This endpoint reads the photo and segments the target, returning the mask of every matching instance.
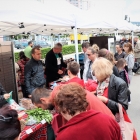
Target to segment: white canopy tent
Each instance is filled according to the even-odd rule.
[[[51,35],[52,33],[56,33],[67,32],[67,29],[71,31],[72,33],[72,31],[71,27],[75,27],[76,22],[74,13],[81,13],[83,12],[79,9],[71,5],[66,2],[65,7],[58,8],[59,4],[60,6],[60,0],[59,2],[55,0],[47,1],[47,3],[45,4],[32,0],[23,0],[1,0],[0,9],[0,35],[12,35],[24,33],[44,34],[46,35],[47,34]],[[78,61],[78,44],[76,44],[76,49],[77,59]],[[22,10],[21,6],[25,7]],[[61,3],[65,1],[61,0]]]
[[[77,26],[78,28],[87,29],[86,31],[90,31],[88,32],[91,33],[95,32],[95,28],[97,32],[98,33],[102,33],[100,34],[104,33],[109,34],[114,32],[116,37],[118,34],[119,33],[131,33],[132,35],[132,47],[133,45],[133,33],[135,32],[139,32],[140,30],[140,28],[137,26],[133,25],[133,24],[128,22],[125,20],[121,20],[115,19],[111,17],[108,17],[108,20],[106,17],[98,18],[102,16],[100,16],[96,14],[92,15],[94,17],[92,20],[90,16],[87,16],[84,18],[85,22],[80,22],[82,21],[78,19],[77,22]],[[91,15],[89,11],[85,14],[90,15]],[[95,20],[96,19],[98,20]]]
[[[26,32],[26,31],[28,32],[33,30],[33,31],[38,29],[39,30],[45,24],[47,27],[52,29],[53,28],[68,27],[75,26],[75,20],[73,16],[64,12],[56,10],[53,9],[52,5],[44,5],[44,4],[34,0],[1,0],[0,9],[0,26],[3,30],[1,30],[0,34],[2,34],[4,35],[6,31],[8,31],[12,33],[20,33],[24,31]],[[20,22],[21,24],[22,22],[26,25],[24,29],[18,28]],[[22,10],[21,6],[25,7]]]
[[[0,9],[0,35],[12,35],[24,33],[48,35],[54,34],[65,33],[63,34],[69,33],[73,33],[73,29],[74,30],[75,38],[75,44],[77,60],[79,60],[78,57],[78,51],[77,32],[79,33],[83,33],[90,32],[88,33],[97,32],[95,33],[100,32],[100,33],[104,31],[109,32],[115,32],[115,29],[117,29],[117,32],[128,32],[135,31],[136,27],[133,26],[125,21],[116,20],[110,19],[99,19],[99,17],[97,13],[93,14],[81,10],[75,7],[64,0],[47,0],[44,4],[36,1],[34,0],[1,0]],[[60,3],[63,3],[64,6],[59,7]],[[139,31],[139,28],[137,28],[137,31]],[[23,6],[23,9],[20,7]],[[70,28],[73,27],[75,28]],[[79,28],[81,29],[76,29]]]

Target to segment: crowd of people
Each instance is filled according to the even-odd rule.
[[[134,53],[140,52],[139,40],[136,36],[133,40],[137,40],[134,51],[130,42],[120,42],[116,43],[116,53],[114,54],[108,50],[104,48],[100,49],[100,47],[95,43],[92,47],[89,42],[82,43],[82,49],[84,53],[84,65],[80,65],[75,61],[70,62],[67,64],[63,61],[62,50],[62,45],[58,43],[46,54],[45,63],[43,64],[41,60],[41,51],[40,46],[34,46],[33,48],[33,43],[31,41],[27,44],[29,45],[24,52],[20,52],[19,54],[20,60],[16,63],[20,66],[18,83],[21,87],[23,97],[27,98],[31,98],[33,104],[39,108],[51,110],[55,110],[55,119],[57,119],[58,126],[54,128],[53,125],[54,121],[52,121],[52,126],[55,136],[57,140],[67,140],[76,139],[85,140],[89,139],[98,140],[122,140],[122,136],[120,127],[115,119],[115,115],[119,113],[119,109],[118,104],[122,105],[124,111],[126,112],[128,108],[131,103],[131,100],[129,87],[131,83],[133,73],[132,72],[135,60]],[[3,128],[8,126],[9,121],[12,124],[14,120],[16,122],[15,126],[11,126],[11,128],[15,129],[13,134],[5,136],[5,134],[8,130],[5,128],[3,134],[0,133],[0,138],[17,138],[21,131],[18,125],[17,115],[14,111],[10,114],[9,109],[4,109],[9,111],[9,112],[3,111],[3,108],[0,111],[0,125],[4,127],[0,127],[0,132],[1,132]],[[3,88],[0,84],[0,103],[1,107],[7,103],[6,101],[10,96]],[[52,91],[48,90],[50,87],[51,83],[57,80],[66,74],[69,76],[69,80],[65,82],[56,84],[56,85]],[[77,77],[80,71],[82,76],[81,78]]]

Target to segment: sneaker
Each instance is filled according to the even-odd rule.
[[[129,101],[128,103],[130,106],[131,102],[131,101]]]

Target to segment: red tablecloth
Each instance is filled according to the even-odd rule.
[[[41,123],[37,124],[29,126],[25,126],[25,127],[21,133],[20,138],[20,140],[47,140],[47,124],[46,123],[44,124]],[[29,129],[32,129],[33,132],[29,134],[25,133],[27,132],[25,131]],[[27,117],[26,113],[22,118],[22,119],[26,119]]]

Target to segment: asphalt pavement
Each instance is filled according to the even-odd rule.
[[[138,138],[138,140],[140,140],[140,88],[139,90],[140,82],[140,75],[134,75],[131,82],[130,86],[131,94],[131,105],[129,105],[128,112],[127,110],[130,119],[131,119],[132,122],[136,130]]]

